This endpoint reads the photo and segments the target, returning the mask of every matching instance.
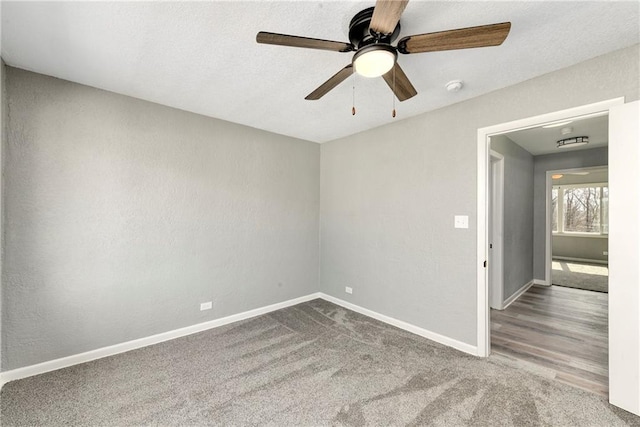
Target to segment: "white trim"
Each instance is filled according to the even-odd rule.
[[[544,124],[608,111],[611,107],[624,104],[624,98],[621,97],[600,102],[513,121],[478,129],[477,134],[477,261],[476,269],[477,273],[477,332],[478,354],[485,357],[489,356],[489,322],[488,303],[487,270],[484,266],[484,262],[487,258],[487,186],[488,180],[487,174],[489,158],[489,136],[498,134],[535,127]]]
[[[534,279],[533,281],[533,285],[543,286],[548,287],[552,285],[547,280],[535,279]]]
[[[105,347],[53,360],[0,373],[0,389],[7,382],[24,378],[48,372],[106,357],[170,340],[204,331],[271,312],[322,297],[319,292],[308,295],[221,318],[158,334]]]
[[[48,372],[137,349],[215,328],[275,311],[315,299],[321,298],[341,306],[399,328],[473,355],[478,355],[476,347],[427,330],[339,299],[323,293],[318,292],[312,294],[221,318],[166,332],[93,350],[0,373],[0,389],[8,382]]]
[[[546,171],[545,180],[545,227],[544,231],[545,235],[545,281],[550,284],[552,281],[552,218],[552,175],[556,171]],[[564,218],[564,204],[559,201],[557,202],[558,209],[558,218]],[[561,223],[557,225],[561,228]]]
[[[489,285],[490,305],[499,308],[503,306],[504,284],[504,177],[504,156],[494,150],[490,150],[490,176],[491,185],[489,189],[490,216],[488,216],[488,227],[491,234],[490,238],[493,248],[489,253],[488,266],[488,273],[491,281]]]
[[[477,186],[477,263],[477,342],[477,347],[478,355],[482,357],[488,357],[490,353],[489,301],[488,282],[488,270],[486,266],[488,251],[487,245],[488,237],[488,168],[490,160],[489,150],[490,146],[489,133],[484,129],[478,129],[477,160],[477,169],[478,173]]]
[[[602,239],[606,239],[608,238],[608,234],[591,233],[575,232],[552,232],[552,237],[561,237],[559,238],[567,237],[590,238]]]
[[[555,184],[551,185],[555,188],[559,188],[560,187],[566,189],[582,188],[589,187],[607,187],[609,182],[583,182],[585,183],[567,184]],[[602,169],[602,167],[596,167],[594,168],[585,168],[583,169]],[[579,168],[577,170],[582,170],[583,168]],[[554,173],[558,173],[555,170]],[[602,165],[605,166],[607,165]]]
[[[444,345],[449,346],[469,354],[478,355],[477,347],[431,331],[422,328],[400,320],[387,316],[326,294],[320,292],[320,298],[324,299],[335,304],[388,324],[426,338]]]
[[[579,258],[572,257],[554,256],[552,260],[571,261],[583,263],[592,263],[597,264],[608,265],[608,261]]]
[[[512,295],[504,301],[502,307],[503,310],[507,308],[523,294],[532,286],[534,285],[535,281],[536,280],[531,280],[531,281],[527,283],[524,285]]]

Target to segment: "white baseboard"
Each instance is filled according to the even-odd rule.
[[[595,264],[608,265],[608,261],[604,260],[597,260],[581,258],[569,257],[557,256],[553,256],[553,260],[566,261],[570,261],[581,263],[590,263]]]
[[[93,350],[86,352],[48,361],[0,373],[0,389],[7,382],[32,376],[110,356],[196,333],[254,317],[321,297],[320,293],[315,293],[305,296],[278,303],[217,319],[166,332]]]
[[[547,286],[547,287],[552,285],[549,282],[549,281],[541,279],[534,279],[533,282],[534,285]]]
[[[319,298],[329,301],[346,308],[423,337],[473,355],[478,355],[477,347],[436,333],[353,304],[320,292],[221,318],[166,332],[93,350],[0,373],[0,389],[8,382],[56,370],[129,351],[200,332],[257,316]]]
[[[524,285],[508,298],[504,301],[503,305],[503,309],[505,309],[516,300],[523,294],[534,284],[535,280],[531,280],[531,281],[527,283]]]
[[[452,347],[464,352],[477,356],[479,351],[477,347],[436,333],[405,322],[376,312],[359,306],[324,293],[319,293],[321,298],[356,312],[399,328],[447,346]]]

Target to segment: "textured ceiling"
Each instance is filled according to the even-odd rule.
[[[253,127],[317,142],[328,141],[445,106],[532,78],[639,42],[639,3],[634,2],[454,2],[410,1],[401,19],[401,36],[507,21],[513,22],[511,32],[503,46],[399,56],[400,64],[418,91],[418,96],[397,105],[398,117],[391,118],[392,94],[382,79],[355,78],[356,116],[351,116],[352,82],[351,77],[319,101],[306,101],[303,97],[351,61],[351,54],[257,44],[254,36],[261,30],[347,42],[348,23],[355,13],[374,4],[373,1],[144,2],[2,2],[2,57],[9,65]],[[443,86],[453,79],[462,79],[466,86],[458,93],[448,93]]]

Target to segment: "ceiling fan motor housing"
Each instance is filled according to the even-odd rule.
[[[358,49],[360,49],[366,46],[377,43],[386,44],[391,44],[398,37],[401,28],[399,21],[392,34],[382,34],[372,33],[369,29],[370,23],[373,15],[374,7],[370,7],[361,11],[354,16],[351,21],[349,27],[349,38],[352,44]]]

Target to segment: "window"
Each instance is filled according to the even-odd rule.
[[[552,233],[575,233],[595,235],[608,235],[608,187],[606,183],[593,184],[561,185],[552,187]]]
[[[552,231],[554,232],[558,232],[558,198],[559,188],[557,187],[553,187],[552,190]]]

